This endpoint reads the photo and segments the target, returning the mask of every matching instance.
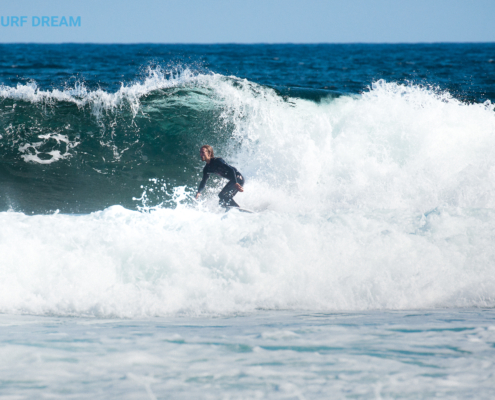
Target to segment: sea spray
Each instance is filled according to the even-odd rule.
[[[444,93],[417,86],[407,86],[381,81],[360,96],[344,97],[326,102],[315,103],[294,99],[289,103],[262,100],[252,112],[241,112],[242,118],[237,118],[234,136],[243,138],[243,145],[236,158],[242,171],[248,171],[262,187],[261,191],[270,195],[271,188],[283,188],[278,204],[282,204],[286,197],[297,201],[297,208],[307,210],[344,208],[393,209],[413,209],[427,211],[440,205],[467,207],[494,207],[495,149],[495,117],[491,103],[479,104],[465,104]],[[244,111],[245,104],[234,107]]]

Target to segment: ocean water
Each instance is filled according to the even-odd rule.
[[[0,45],[0,397],[8,399],[71,398],[340,399],[495,398],[495,112],[495,44],[333,45],[23,45]],[[257,213],[223,212],[216,196],[225,182],[212,177],[200,202],[193,200],[203,167],[197,151],[206,142],[246,177],[245,192],[237,195],[235,201]]]

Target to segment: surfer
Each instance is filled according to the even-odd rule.
[[[203,178],[198,188],[196,199],[199,198],[205,186],[210,174],[214,173],[229,180],[229,181],[219,194],[219,202],[222,207],[240,207],[232,198],[239,192],[243,192],[244,179],[241,173],[234,167],[226,163],[222,158],[214,157],[214,152],[212,147],[208,145],[205,145],[200,148],[200,156],[202,161],[207,162],[203,170]]]

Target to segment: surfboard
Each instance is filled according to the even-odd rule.
[[[229,210],[235,209],[239,211],[239,212],[250,213],[255,213],[255,212],[244,208],[238,207],[232,207],[228,206],[230,207],[226,207],[226,212],[231,211]]]

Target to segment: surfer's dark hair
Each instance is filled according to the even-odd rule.
[[[209,153],[212,159],[213,157],[214,159],[214,152],[213,148],[209,145],[204,145],[200,148],[202,149],[205,148]]]

